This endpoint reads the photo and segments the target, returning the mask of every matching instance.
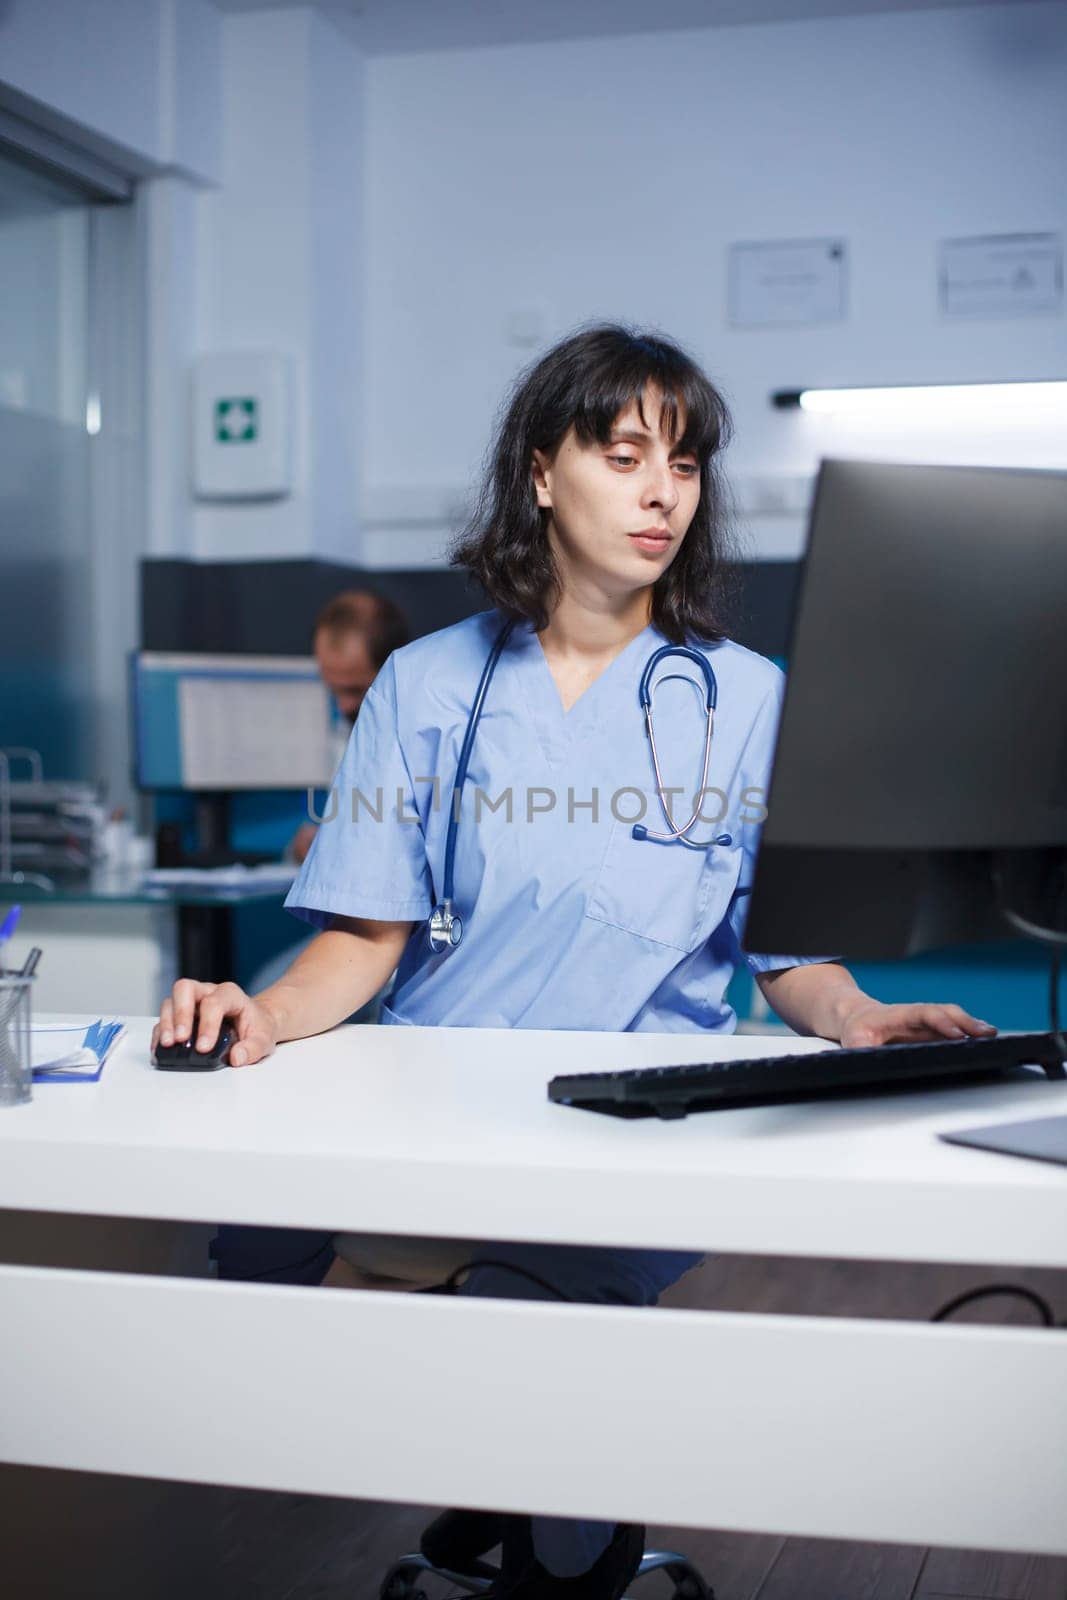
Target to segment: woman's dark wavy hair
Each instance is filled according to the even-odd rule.
[[[552,457],[571,425],[582,443],[608,444],[617,416],[635,402],[644,421],[643,400],[651,389],[662,395],[661,426],[674,446],[696,455],[702,469],[698,507],[676,558],[653,587],[651,621],[672,643],[681,644],[689,637],[708,642],[723,638],[733,605],[736,552],[718,458],[729,437],[730,420],[724,399],[693,360],[675,343],[661,336],[610,324],[587,327],[559,343],[518,379],[500,421],[474,516],[452,546],[451,562],[476,578],[496,607],[509,616],[528,619],[538,631],[545,628],[560,582],[544,527],[549,513],[538,507],[532,474],[535,448]]]

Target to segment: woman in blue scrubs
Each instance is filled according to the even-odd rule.
[[[883,1005],[861,992],[845,968],[830,960],[741,952],[745,902],[766,796],[783,680],[776,666],[726,637],[727,538],[718,462],[729,424],[723,398],[687,354],[668,340],[606,325],[581,332],[557,346],[520,378],[499,431],[479,511],[453,554],[486,590],[491,609],[394,652],[365,700],[314,845],[288,898],[289,908],[323,932],[278,983],[253,999],[237,988],[180,981],[161,1011],[160,1036],[187,1038],[196,1005],[206,1046],[226,1015],[237,1021],[233,1066],[257,1062],[281,1041],[318,1033],[351,1016],[397,968],[383,1024],[674,1032],[732,1032],[737,1019],[723,997],[734,967],[743,959],[780,1016],[799,1032],[854,1045],[993,1032],[954,1005]],[[504,1573],[491,1592],[502,1600],[618,1600],[639,1562],[644,1530],[626,1525],[449,1513],[426,1534],[432,1557],[457,1566],[504,1536]],[[546,1281],[570,1299],[648,1305],[700,1257],[679,1252],[493,1244],[494,1265],[471,1269],[460,1293],[544,1298]],[[486,662],[506,623],[513,624],[487,687],[459,803],[453,876],[462,940],[432,947],[426,922],[442,898],[454,780]],[[441,1241],[350,1241],[369,1281],[418,1281],[442,1273]],[[651,654],[669,643],[691,653],[666,657],[653,675],[654,753],[638,693]],[[710,753],[705,746],[707,679],[702,660],[713,669],[718,695]]]

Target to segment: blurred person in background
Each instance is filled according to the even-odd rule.
[[[402,612],[390,601],[369,591],[354,589],[339,592],[320,612],[313,627],[313,649],[323,683],[330,692],[340,716],[339,730],[340,736],[335,762],[338,767],[365,696],[393,650],[409,643],[410,631]],[[292,839],[285,854],[299,865],[303,863],[317,834],[317,824],[305,820]]]

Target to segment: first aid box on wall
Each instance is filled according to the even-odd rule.
[[[200,356],[195,366],[193,385],[193,491],[197,497],[207,499],[263,499],[283,497],[291,492],[291,376],[287,359],[279,353],[217,353]]]

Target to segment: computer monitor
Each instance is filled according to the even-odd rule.
[[[831,460],[821,464],[791,642],[786,692],[743,945],[755,952],[833,953],[856,959],[899,957],[933,947],[1012,937],[1002,906],[1045,928],[1063,926],[1067,843],[1067,473],[944,466],[890,465]]]
[[[141,790],[227,793],[242,790],[291,790],[330,786],[338,760],[338,728],[332,700],[321,680],[314,657],[226,656],[141,652],[132,657],[131,694],[135,779]]]

